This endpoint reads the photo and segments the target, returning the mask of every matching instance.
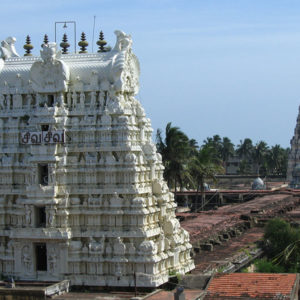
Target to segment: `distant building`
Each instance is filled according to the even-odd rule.
[[[233,175],[238,174],[239,166],[241,159],[237,156],[233,156],[229,157],[226,163],[226,167],[225,170],[226,174],[231,175]]]
[[[156,287],[168,281],[169,273],[186,273],[195,267],[190,256],[189,234],[181,227],[175,216],[176,204],[163,179],[163,167],[160,155],[156,153],[156,148],[151,139],[152,130],[150,121],[146,116],[141,104],[135,98],[139,88],[139,63],[131,48],[132,40],[130,36],[120,31],[116,31],[116,45],[111,51],[87,54],[63,54],[57,51],[55,43],[44,42],[40,57],[32,56],[18,57],[14,47],[14,37],[3,41],[0,50],[0,183],[0,271],[2,275],[25,280],[53,280],[70,279],[72,285],[121,286],[137,286]],[[68,47],[65,41],[63,47]]]
[[[238,156],[239,155],[236,155],[229,157],[226,163],[226,167],[225,169],[226,175],[235,175],[243,173],[246,174],[255,174],[257,173],[255,164],[250,160],[243,159]]]

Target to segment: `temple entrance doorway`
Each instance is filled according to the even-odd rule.
[[[47,271],[47,251],[46,244],[44,243],[40,243],[35,245],[36,266],[36,271]]]

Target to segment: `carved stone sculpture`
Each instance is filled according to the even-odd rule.
[[[62,53],[56,51],[56,44],[54,43],[42,44],[43,51],[42,49],[41,56],[42,60],[34,63],[31,68],[30,77],[34,91],[41,93],[48,93],[46,92],[54,93],[59,92],[66,91],[69,78],[70,75],[69,68],[63,61],[59,59]]]
[[[25,220],[27,226],[28,224],[28,227],[31,223],[31,219],[32,211],[30,206],[28,205],[26,205],[25,208]]]
[[[57,256],[55,248],[53,247],[50,252],[48,261],[49,263],[49,270],[51,274],[52,272],[52,274],[56,272],[57,266]]]
[[[28,274],[31,270],[32,262],[32,257],[30,253],[29,246],[27,245],[22,248],[22,263],[27,273],[28,271]]]
[[[55,217],[56,209],[53,207],[51,207],[50,211],[49,209],[48,218],[48,223],[50,227],[54,226],[55,221]]]
[[[19,55],[17,53],[14,45],[16,41],[16,38],[12,37],[9,37],[7,38],[1,42],[0,53],[0,57],[4,59],[6,59],[12,57],[19,57]]]

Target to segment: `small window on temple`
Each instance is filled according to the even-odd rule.
[[[49,107],[53,107],[54,103],[54,95],[48,95],[47,98],[47,106]]]
[[[48,131],[49,129],[49,125],[45,124],[41,125],[42,132],[43,131]]]
[[[48,164],[38,164],[38,174],[39,184],[44,185],[44,186],[48,185]]]
[[[36,227],[45,227],[46,225],[46,210],[44,206],[40,207],[36,207]]]

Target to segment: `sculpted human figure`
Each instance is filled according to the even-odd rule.
[[[90,107],[93,108],[95,107],[96,101],[96,93],[97,92],[93,91],[91,93],[91,98]]]
[[[95,241],[95,239],[91,237],[90,236],[90,241],[88,246],[90,253],[94,253],[103,254],[104,250],[105,240],[105,236],[102,236],[101,240],[99,242]]]
[[[98,204],[97,203],[97,198],[93,195],[89,194],[88,201],[88,205],[90,206]]]
[[[6,109],[7,109],[7,95],[3,95],[4,99],[3,100],[3,108]]]
[[[29,245],[28,247],[27,245],[23,247],[22,252],[22,262],[26,271],[26,272],[30,272],[31,269],[32,259],[29,252]]]
[[[50,210],[49,209],[48,218],[48,223],[51,227],[54,226],[55,219],[55,215],[56,209],[52,206]]]
[[[28,205],[26,205],[25,208],[25,219],[26,225],[30,225],[31,223],[31,217],[32,211],[30,206]]]
[[[5,98],[3,94],[0,94],[0,105],[1,109],[4,109],[5,105],[4,104]]]
[[[54,273],[56,269],[57,257],[56,252],[54,248],[53,247],[51,251],[48,259],[49,263],[49,271],[52,273]]]
[[[30,109],[32,102],[33,98],[32,100],[32,95],[31,94],[27,94],[26,96],[27,108]]]
[[[72,106],[72,96],[71,92],[68,92],[67,95],[67,104],[70,109]]]
[[[11,104],[12,100],[11,102],[11,96],[12,95],[8,94],[6,96],[6,105],[7,109],[10,109],[12,105]]]
[[[108,109],[113,112],[115,111],[119,111],[121,109],[120,102],[117,96],[113,95],[112,94],[109,98],[107,106]]]
[[[22,96],[19,94],[15,94],[13,97],[13,106],[16,108],[22,108]]]
[[[73,108],[75,108],[77,104],[77,93],[74,91],[73,90],[72,96]]]
[[[104,109],[105,105],[105,102],[104,91],[100,91],[99,94],[98,99],[100,108],[103,109]]]
[[[81,108],[84,108],[85,106],[85,96],[84,92],[81,92],[80,95],[80,104]]]
[[[15,88],[16,88],[17,93],[20,93],[22,88],[22,79],[20,74],[18,73],[16,76]]]
[[[113,248],[114,256],[123,256],[125,253],[126,247],[124,243],[123,243],[121,238],[119,237],[117,237],[113,245]]]

